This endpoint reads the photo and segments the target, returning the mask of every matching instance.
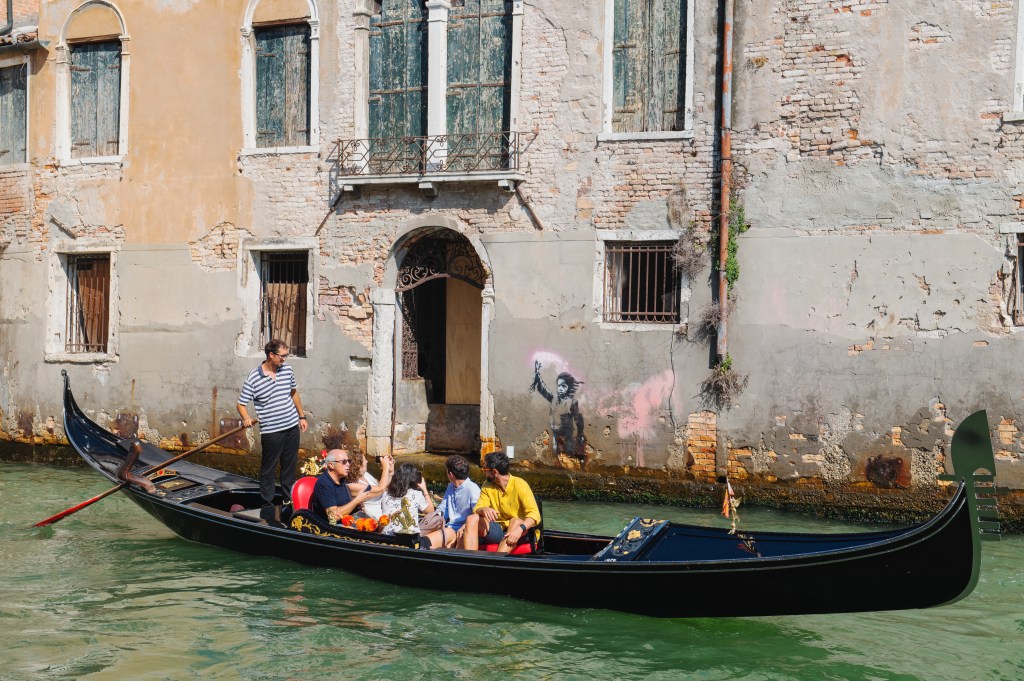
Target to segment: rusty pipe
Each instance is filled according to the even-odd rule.
[[[724,361],[728,352],[728,290],[727,269],[732,169],[731,148],[732,59],[733,43],[734,0],[724,0],[721,104],[722,110],[720,132],[721,141],[720,150],[720,205],[719,228],[719,278],[718,285],[719,320],[717,330],[716,356],[719,363]]]

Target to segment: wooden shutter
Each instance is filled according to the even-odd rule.
[[[493,133],[508,130],[511,60],[511,3],[504,0],[465,0],[464,6],[452,8],[449,14],[448,37],[448,130],[450,134]]]
[[[261,324],[263,344],[275,338],[284,341],[297,356],[305,356],[305,348],[308,273],[308,252],[296,252],[263,253],[261,277],[263,289]]]
[[[669,131],[683,129],[685,117],[686,0],[615,0],[613,48],[613,130],[619,132]]]
[[[110,265],[110,258],[106,254],[95,256],[70,256],[68,266],[69,283],[68,312],[66,330],[66,351],[71,352],[106,352],[109,329]]]
[[[307,23],[255,29],[256,53],[256,118],[258,147],[300,146],[309,144],[310,31]]]
[[[374,138],[393,138],[423,136],[426,131],[427,51],[426,11],[421,0],[382,0],[371,19],[370,42],[370,135]]]
[[[119,136],[121,47],[119,40],[75,45],[71,46],[71,122],[72,144],[71,154],[73,158],[117,155],[119,151]]]
[[[26,159],[26,123],[27,101],[26,97],[27,65],[22,64],[16,66],[0,68],[0,166],[24,163]]]

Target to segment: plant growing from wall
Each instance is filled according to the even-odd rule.
[[[738,278],[740,270],[738,259],[738,235],[746,232],[749,228],[746,218],[744,206],[736,197],[730,199],[729,216],[729,230],[727,247],[726,276],[730,293]]]
[[[698,333],[711,338],[735,307],[735,300],[732,296],[732,290],[739,277],[740,269],[738,258],[738,236],[749,229],[744,207],[737,197],[732,196],[729,201],[729,226],[726,250],[725,273],[727,284],[727,300],[725,305],[712,305],[705,309],[702,314]],[[714,367],[711,373],[702,384],[702,394],[705,398],[706,402],[720,410],[732,406],[746,387],[749,377],[734,370],[732,358],[727,354]],[[719,243],[720,233],[715,233],[715,242]]]
[[[707,402],[720,410],[732,406],[736,401],[747,385],[749,376],[739,374],[733,367],[732,358],[728,355],[713,368],[711,374],[703,382],[701,391]]]

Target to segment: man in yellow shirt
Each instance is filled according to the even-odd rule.
[[[504,452],[493,452],[485,456],[483,469],[487,478],[473,513],[467,518],[463,535],[463,548],[477,550],[480,544],[498,544],[498,552],[509,553],[527,533],[541,522],[539,509],[531,488],[523,479],[509,474],[509,460]]]

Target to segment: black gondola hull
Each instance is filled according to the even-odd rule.
[[[840,535],[745,532],[761,556],[745,554],[739,538],[722,529],[667,524],[644,558],[621,551],[617,560],[608,557],[619,539],[553,531],[546,532],[546,550],[538,555],[512,556],[457,550],[428,550],[374,543],[351,536],[332,537],[302,532],[285,526],[242,519],[228,511],[229,505],[258,501],[258,482],[184,461],[175,466],[174,479],[190,486],[185,491],[149,493],[134,485],[123,490],[144,510],[184,539],[249,554],[282,558],[320,567],[337,569],[403,586],[504,595],[564,607],[602,608],[663,617],[720,617],[813,614],[924,608],[953,602],[969,594],[976,583],[980,564],[977,510],[963,482],[945,509],[930,521],[902,530]],[[65,383],[65,428],[69,441],[86,461],[112,482],[126,451],[117,437],[92,422],[79,408]],[[169,454],[146,444],[142,462],[151,466],[167,460]]]

